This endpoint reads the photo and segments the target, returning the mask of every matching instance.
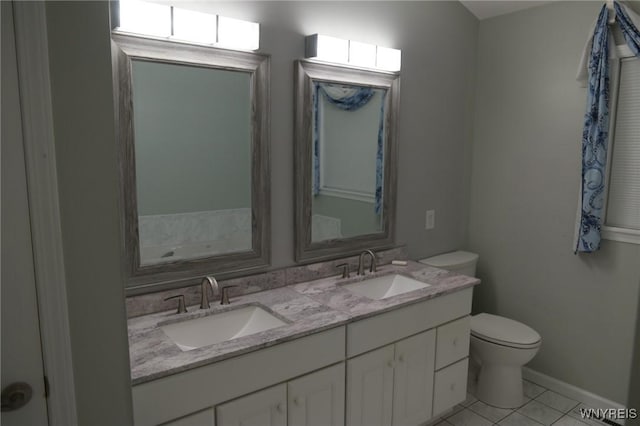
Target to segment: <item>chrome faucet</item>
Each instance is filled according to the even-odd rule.
[[[370,255],[371,259],[371,261],[369,271],[370,273],[375,272],[376,272],[376,257],[374,253],[370,250],[365,250],[367,251],[364,251],[360,254],[359,259],[358,270],[357,275],[364,275],[364,257],[368,254]]]
[[[200,309],[210,309],[210,304],[208,294],[208,290],[210,286],[213,293],[214,298],[219,292],[219,286],[215,278],[210,276],[206,276],[202,279],[201,286],[201,300]]]

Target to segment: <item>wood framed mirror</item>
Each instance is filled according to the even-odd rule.
[[[359,69],[304,60],[295,61],[294,75],[295,79],[295,254],[297,262],[309,262],[356,254],[365,249],[381,249],[393,246],[395,234],[394,229],[396,198],[397,164],[396,129],[399,105],[400,74]]]
[[[270,263],[270,184],[269,161],[269,56],[114,33],[111,38],[115,81],[122,208],[123,262],[127,268],[127,294],[134,294],[180,286],[210,273],[223,278],[263,269]]]

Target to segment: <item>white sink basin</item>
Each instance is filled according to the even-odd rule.
[[[160,327],[164,332],[181,350],[186,351],[245,336],[275,328],[287,324],[257,305],[240,308],[190,320],[164,325]]]
[[[372,299],[379,300],[416,290],[428,287],[431,285],[397,274],[393,274],[365,280],[349,284],[344,285],[345,288],[352,292]]]

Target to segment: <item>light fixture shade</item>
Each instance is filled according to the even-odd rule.
[[[242,49],[249,50],[257,50],[259,47],[259,24],[257,23],[219,16],[218,17],[218,43],[221,47]]]
[[[212,44],[216,42],[216,15],[209,14],[188,10],[177,8],[173,8],[173,37],[177,39],[202,43]]]
[[[382,47],[371,44],[348,40],[318,34],[315,34],[305,37],[305,57],[330,62],[348,64],[356,67],[375,68],[387,71],[398,72],[401,68],[401,50]]]
[[[167,6],[135,0],[121,0],[119,4],[120,12],[120,20],[118,29],[123,31],[162,37],[167,37],[171,35],[171,7]]]
[[[349,41],[333,37],[317,34],[316,34],[306,37],[306,52],[305,56],[308,58],[313,58],[329,62],[348,63],[349,57]]]
[[[363,43],[351,40],[349,43],[349,63],[353,65],[358,66],[372,68],[376,68],[376,46],[371,44]]]
[[[401,50],[383,47],[377,46],[376,67],[382,69],[395,72],[400,71],[401,67]]]

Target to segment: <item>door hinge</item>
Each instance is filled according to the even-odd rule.
[[[47,398],[49,397],[50,393],[50,386],[49,381],[47,376],[45,374],[44,379],[44,397]]]

